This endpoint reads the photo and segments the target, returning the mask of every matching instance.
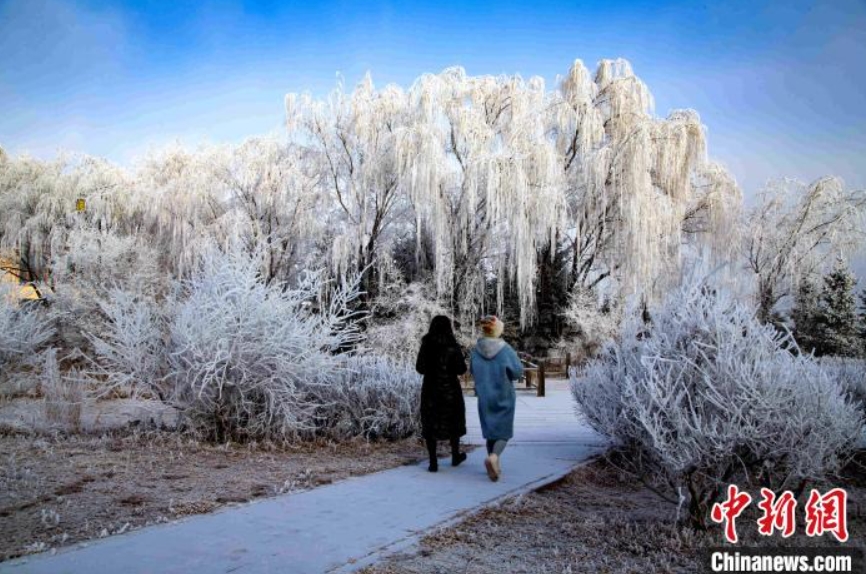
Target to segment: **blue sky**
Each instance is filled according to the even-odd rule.
[[[579,57],[592,69],[600,58],[625,57],[654,93],[659,116],[681,107],[696,108],[708,129],[710,155],[728,165],[749,197],[768,178],[786,176],[809,180],[828,173],[842,176],[850,186],[866,186],[866,1],[797,2],[554,2],[542,0],[520,4],[440,1],[422,4],[399,2],[190,2],[55,0],[0,0],[0,145],[13,153],[25,152],[51,158],[60,148],[104,156],[126,164],[149,148],[177,140],[192,146],[201,141],[239,141],[248,136],[281,130],[284,93],[306,91],[323,96],[334,84],[338,70],[353,85],[369,69],[377,86],[392,82],[407,86],[420,74],[462,64],[470,74],[514,74],[543,76],[549,86]]]

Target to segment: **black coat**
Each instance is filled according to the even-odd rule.
[[[450,344],[432,341],[425,337],[422,343],[416,362],[416,370],[424,375],[421,396],[421,409],[422,431],[424,437],[439,440],[446,440],[460,437],[466,434],[465,404],[458,376],[466,372],[467,368],[462,350],[454,343]]]

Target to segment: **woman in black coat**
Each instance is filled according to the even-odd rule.
[[[466,372],[467,368],[463,353],[454,336],[450,319],[441,315],[433,318],[428,333],[423,337],[416,363],[416,370],[424,375],[421,396],[421,410],[422,432],[425,439],[430,461],[428,469],[431,473],[438,471],[438,463],[436,454],[437,440],[449,440],[452,454],[452,466],[457,466],[466,459],[466,454],[459,451],[460,437],[466,434],[465,404],[458,376]]]

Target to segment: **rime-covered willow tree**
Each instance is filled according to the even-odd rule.
[[[410,90],[413,118],[400,143],[400,171],[416,213],[416,233],[430,232],[434,241],[436,287],[439,293],[450,295],[452,307],[459,312],[468,312],[483,297],[486,280],[494,274],[499,280],[498,299],[501,306],[503,281],[507,279],[515,284],[521,301],[521,323],[533,318],[537,244],[550,239],[561,225],[563,209],[560,172],[553,142],[545,135],[544,111],[547,95],[540,77],[525,81],[518,77],[469,77],[462,68],[451,68],[438,75],[423,75]]]
[[[677,279],[684,240],[689,242],[711,257],[727,258],[741,195],[733,179],[723,167],[707,160],[705,131],[696,112],[692,110],[675,110],[665,120],[653,116],[653,98],[647,86],[634,73],[626,60],[602,61],[593,78],[580,60],[575,62],[551,98],[549,119],[564,179],[564,199],[567,206],[567,225],[563,232],[563,242],[570,259],[570,285],[574,287],[592,288],[609,278],[615,280],[625,292],[642,292],[653,296],[670,285],[665,281]]]
[[[547,91],[541,78],[522,79],[518,76],[468,76],[461,67],[421,76],[406,93],[392,86],[376,92],[368,76],[350,96],[338,88],[325,103],[290,95],[286,98],[289,130],[298,142],[312,145],[320,165],[320,183],[329,190],[345,230],[332,245],[336,268],[372,263],[386,227],[397,220],[405,228],[411,222],[419,249],[425,236],[432,240],[436,291],[459,314],[476,311],[492,278],[497,278],[497,303],[501,308],[504,288],[516,289],[523,326],[533,321],[539,258],[565,252],[570,286],[593,287],[606,280],[623,291],[656,293],[667,285],[658,279],[677,276],[684,239],[720,255],[732,243],[726,235],[741,196],[728,172],[707,160],[704,130],[695,111],[673,111],[666,120],[653,116],[651,94],[624,60],[602,61],[594,78],[578,60],[555,91]],[[401,208],[405,198],[412,205],[413,222]]]
[[[238,145],[204,146],[192,152],[174,146],[151,153],[141,164],[136,174],[136,201],[143,213],[141,227],[154,239],[165,259],[164,264],[177,275],[184,276],[190,272],[203,246],[212,244],[223,245],[236,241],[249,253],[261,254],[262,276],[266,283],[287,279],[297,274],[297,267],[310,250],[310,244],[318,235],[314,209],[318,207],[317,174],[306,156],[307,150],[267,137],[249,139]]]
[[[134,209],[130,194],[130,180],[124,171],[104,160],[90,157],[61,157],[53,161],[45,162],[26,157],[10,159],[4,154],[0,159],[0,250],[15,253],[15,268],[9,271],[27,281],[48,281],[51,259],[62,250],[69,233],[80,226],[90,226],[104,233],[125,233],[129,231]],[[79,214],[75,209],[75,203],[78,198],[86,199],[87,209]]]
[[[397,167],[397,144],[400,132],[406,128],[407,98],[403,90],[391,85],[380,91],[376,91],[368,74],[352,93],[345,93],[341,81],[325,102],[314,100],[308,95],[287,94],[285,101],[289,135],[291,143],[307,150],[306,158],[316,164],[319,187],[332,200],[319,206],[321,210],[318,216],[330,229],[332,264],[338,275],[364,271],[364,288],[371,296],[376,290],[375,270],[376,255],[386,253],[391,245],[387,234],[404,213],[406,205]]]
[[[851,253],[866,240],[866,192],[859,190],[846,190],[840,179],[826,176],[807,185],[794,180],[782,180],[771,183],[762,191],[757,207],[748,215],[744,246],[746,261],[755,278],[760,319],[765,322],[771,321],[776,304],[797,289],[802,281],[812,279],[826,269],[827,255],[833,252]]]

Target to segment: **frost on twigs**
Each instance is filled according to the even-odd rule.
[[[693,526],[704,527],[708,511],[728,482],[768,485],[772,488],[801,490],[808,481],[822,479],[840,468],[863,428],[863,418],[837,381],[813,358],[799,354],[791,337],[759,322],[749,309],[706,287],[694,286],[675,293],[662,307],[653,311],[649,325],[638,316],[626,319],[620,341],[607,347],[599,358],[589,364],[582,378],[572,375],[572,391],[583,413],[594,428],[615,440],[624,450],[631,470],[675,499],[677,487],[689,495],[689,511]]]
[[[843,388],[849,395],[860,407],[866,414],[866,360],[853,358],[834,357],[830,356],[819,359],[820,363],[824,369],[826,369],[830,376],[841,384]]]
[[[356,356],[347,358],[344,369],[331,384],[313,388],[319,404],[316,415],[318,434],[332,439],[344,439],[348,437],[363,437],[367,439],[383,439],[396,440],[411,436],[419,430],[421,380],[411,363],[375,356]]]
[[[22,361],[30,357],[44,345],[48,342],[54,333],[51,317],[40,308],[31,302],[18,300],[19,289],[17,285],[0,284],[0,366],[4,371],[16,362]]]
[[[294,440],[315,434],[318,404],[314,397],[319,387],[329,385],[344,372],[344,357],[337,352],[355,345],[360,339],[357,323],[360,317],[349,307],[358,294],[356,283],[330,290],[319,275],[309,274],[299,285],[289,288],[275,284],[265,285],[260,276],[260,260],[235,252],[225,255],[212,249],[202,255],[199,267],[187,284],[187,293],[171,323],[168,359],[170,380],[175,384],[174,403],[191,425],[217,440],[236,439],[255,439]]]
[[[85,334],[93,349],[92,374],[101,377],[101,382],[97,387],[97,396],[105,396],[113,392],[117,393],[166,398],[166,389],[162,377],[166,356],[165,325],[165,308],[161,309],[150,299],[115,288],[106,293],[98,303],[102,319],[102,329]]]
[[[559,346],[567,351],[579,350],[581,355],[572,357],[579,362],[586,358],[595,356],[602,346],[615,337],[622,315],[622,309],[609,301],[599,304],[598,298],[593,291],[579,286],[570,294],[568,305],[564,311],[563,316],[570,330],[574,332],[574,336],[572,340],[567,339],[560,341]]]
[[[79,378],[77,371],[73,370],[67,373],[61,373],[55,348],[49,348],[41,354],[42,366],[41,379],[45,420],[53,426],[66,431],[79,431],[81,427],[81,415],[84,397],[82,382]]]
[[[771,320],[775,306],[785,297],[792,294],[803,282],[824,271],[834,259],[827,255],[835,253],[852,253],[866,242],[866,190],[847,190],[842,181],[835,177],[822,177],[807,185],[795,180],[785,179],[772,182],[761,192],[758,204],[750,213],[747,219],[743,244],[744,254],[755,281],[760,319],[766,322]]]
[[[422,283],[413,283],[401,288],[384,291],[377,300],[372,312],[375,319],[366,332],[366,345],[377,354],[397,360],[414,364],[420,345],[421,339],[428,329],[433,317],[441,314],[448,315],[447,310],[437,302],[435,296]]]
[[[164,296],[168,286],[168,276],[158,267],[157,254],[144,237],[132,235],[126,236],[85,228],[71,231],[64,248],[58,248],[52,267],[52,281],[55,288],[48,295],[52,311],[57,320],[60,339],[66,349],[77,349],[88,356],[94,352],[91,333],[101,337],[102,332],[116,330],[116,325],[106,310],[106,305],[113,306],[120,292],[126,293],[125,297],[154,302]]]
[[[50,341],[55,333],[54,323],[51,316],[42,308],[31,302],[22,302],[18,300],[19,287],[0,284],[0,384],[3,388],[2,394],[10,393],[15,394],[22,389],[22,382],[30,379],[22,372],[38,368],[38,359],[34,359],[37,355]]]

